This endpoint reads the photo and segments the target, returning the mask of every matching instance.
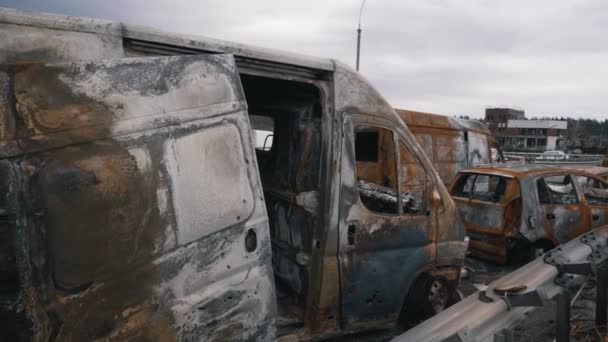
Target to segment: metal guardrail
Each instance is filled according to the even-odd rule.
[[[601,161],[604,157],[604,155],[596,154],[566,154],[566,155],[570,161]],[[523,152],[503,152],[504,156],[507,157],[511,156],[524,157],[527,159],[534,160],[543,155],[541,153]],[[552,159],[543,159],[546,160],[554,160]]]
[[[560,294],[568,294],[566,290],[578,288],[589,275],[596,275],[598,282],[597,288],[598,294],[597,298],[596,325],[605,327],[608,315],[607,291],[608,285],[608,226],[604,226],[560,246],[528,264],[489,285],[486,290],[477,292],[391,341],[398,342],[406,342],[410,341],[425,342],[448,341],[452,342],[493,341],[502,339],[500,334],[515,326],[539,306],[543,306],[552,301],[558,301],[558,321],[569,320],[564,302],[570,303],[568,297],[562,298]],[[563,326],[557,329],[565,330]]]
[[[522,163],[529,164],[556,164],[561,165],[600,166],[604,157],[603,155],[568,154],[568,159],[554,160],[556,159],[539,159],[538,157],[542,155],[541,153],[508,152],[503,154],[508,162]]]

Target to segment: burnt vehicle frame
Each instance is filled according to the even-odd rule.
[[[570,240],[592,229],[606,224],[608,217],[608,203],[604,199],[606,195],[603,190],[608,184],[600,175],[608,170],[596,167],[588,171],[586,167],[535,165],[511,165],[509,166],[486,166],[463,170],[450,186],[450,192],[456,202],[470,239],[469,246],[472,255],[501,263],[526,261],[555,246]],[[483,179],[477,189],[477,179]]]
[[[201,337],[210,340],[271,340],[277,335],[295,333],[310,339],[394,325],[402,314],[430,298],[410,295],[411,303],[405,304],[411,289],[424,293],[434,281],[455,288],[465,253],[464,228],[456,218],[456,208],[435,170],[403,122],[378,92],[361,76],[338,61],[297,55],[201,37],[170,34],[117,22],[0,9],[0,39],[2,139],[2,168],[5,191],[2,270],[11,276],[3,286],[2,314],[7,333],[36,340],[107,338],[118,340],[136,338],[188,340]],[[377,121],[394,136],[395,160],[400,160],[399,147],[404,146],[423,173],[425,210],[407,218],[401,205],[392,217],[368,211],[360,199],[353,122],[374,127]],[[272,118],[273,145],[255,150],[253,115]],[[111,247],[116,236],[104,232],[103,222],[122,234],[115,247]],[[200,154],[212,156],[227,166],[219,171]],[[400,203],[404,190],[396,185],[395,195],[381,197]],[[395,164],[390,177],[401,181],[402,167]],[[99,246],[118,248],[116,253],[101,252]]]
[[[449,185],[460,170],[479,165],[498,163],[503,163],[505,158],[498,142],[489,129],[481,121],[449,117],[450,116],[400,109],[395,109],[421,145],[445,184]],[[493,150],[496,154],[494,161]]]

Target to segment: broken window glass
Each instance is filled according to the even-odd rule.
[[[452,192],[453,196],[469,198],[486,202],[492,202],[496,203],[502,201],[507,187],[507,180],[503,177],[493,175],[473,174],[465,174],[459,178]]]
[[[541,179],[542,180],[537,180],[537,187],[539,199],[539,203],[542,204],[551,204],[551,200],[549,192],[543,180]]]
[[[575,204],[579,203],[578,197],[570,175],[561,176],[553,176],[544,178],[538,182],[539,199],[542,204],[559,204],[565,205],[570,204]],[[541,181],[544,185],[544,187],[540,185]],[[550,202],[548,203],[547,198]]]
[[[604,206],[608,205],[608,185],[601,181],[590,177],[582,176],[574,176],[581,189],[582,190],[586,200],[589,205],[600,205]]]
[[[457,197],[470,198],[472,193],[473,185],[475,181],[476,175],[472,174],[462,174],[458,180],[457,180],[456,184],[453,189],[451,195]]]
[[[397,171],[395,149],[393,132],[387,129],[376,127],[363,126],[355,128],[355,148],[356,170],[360,197],[365,207],[374,212],[384,214],[398,214],[397,197]]]
[[[482,201],[491,202],[500,202],[505,192],[506,188],[506,182],[504,177],[497,176],[491,175],[477,175],[474,185],[474,190],[471,196],[471,198]]]

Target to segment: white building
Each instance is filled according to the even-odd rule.
[[[506,150],[523,150],[533,152],[556,150],[562,149],[563,141],[567,125],[567,121],[551,120],[508,120],[506,127],[499,136],[499,140]]]

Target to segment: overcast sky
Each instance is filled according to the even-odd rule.
[[[608,71],[608,0],[509,0],[367,0],[363,11],[362,28],[361,71],[395,107],[452,115],[463,114],[481,118],[486,107],[505,106],[526,110],[526,116],[566,116],[608,119],[607,93]],[[170,31],[195,34],[337,59],[355,66],[356,28],[361,1],[351,0],[321,0],[292,1],[280,0],[221,1],[203,0],[0,0],[2,6],[124,21],[151,26]]]

